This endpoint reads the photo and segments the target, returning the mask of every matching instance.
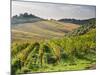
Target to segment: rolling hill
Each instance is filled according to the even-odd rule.
[[[36,16],[25,14],[21,14],[23,15],[13,17],[12,19],[17,19],[12,23],[11,28],[12,35],[11,54],[11,59],[12,57],[11,64],[11,74],[14,75],[26,73],[46,72],[61,71],[67,71],[80,70],[95,69],[96,67],[96,20],[94,19],[89,19],[88,22],[81,25],[80,23],[70,22],[65,22],[54,20],[48,20],[36,17]]]
[[[15,75],[23,73],[34,73],[47,72],[62,71],[66,71],[87,70],[91,70],[96,69],[96,41],[95,43],[96,37],[96,30],[95,25],[91,25],[88,27],[85,26],[85,30],[84,31],[84,27],[80,27],[74,31],[78,30],[77,31],[81,30],[80,31],[82,32],[86,31],[86,33],[82,34],[80,34],[80,32],[77,34],[76,32],[71,34],[75,34],[75,36],[71,35],[70,37],[66,36],[65,36],[62,38],[56,39],[52,39],[36,42],[35,42],[31,40],[31,43],[30,41],[24,42],[13,42],[12,45],[12,51],[11,49],[12,55],[12,60],[11,65],[12,69],[11,73]],[[22,33],[24,32],[19,32]],[[25,33],[28,34],[30,33]],[[43,57],[42,55],[43,53]]]
[[[48,20],[42,20],[40,21],[28,23],[22,23],[14,25],[12,23],[12,39],[18,39],[16,40],[20,39],[18,40],[22,39],[20,40],[24,39],[22,40],[26,39],[24,40],[28,39],[26,40],[30,39],[33,40],[31,39],[35,40],[33,39],[38,40],[43,39],[58,38],[64,36],[65,34],[66,33],[75,29],[79,27],[79,25],[70,23],[63,23],[58,21],[52,20],[54,21]]]

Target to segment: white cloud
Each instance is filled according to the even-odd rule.
[[[96,15],[96,10],[95,12],[96,7],[95,6],[81,5],[76,5],[66,4],[62,4],[48,3],[42,3],[38,2],[40,3],[36,2],[27,2],[13,1],[12,4],[12,15],[18,14],[26,12],[31,13],[40,17],[45,18],[50,18],[48,19],[53,18],[54,19],[67,18],[71,18],[82,19],[86,19],[91,18],[96,16],[95,13]]]

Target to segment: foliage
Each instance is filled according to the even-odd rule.
[[[71,34],[70,36],[66,36],[62,38],[57,39],[45,40],[37,42],[18,44],[20,43],[13,43],[12,46],[12,53],[14,57],[13,59],[12,57],[12,65],[11,63],[12,69],[12,73],[15,74],[18,72],[19,73],[24,73],[39,72],[56,71],[74,70],[79,70],[86,69],[92,65],[96,63],[96,30],[94,25],[91,24],[94,24],[93,21],[89,23],[92,25],[79,27],[81,28],[74,31],[76,32],[72,33],[69,34]],[[74,37],[73,35],[74,33]]]

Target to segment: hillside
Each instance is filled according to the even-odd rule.
[[[11,62],[11,68],[12,66],[11,74],[14,75],[20,74],[23,73],[29,73],[44,72],[63,71],[84,70],[91,69],[95,69],[96,67],[96,19],[80,20],[70,19],[54,20],[48,20],[37,17],[37,16],[25,13],[24,14],[20,14],[20,16],[13,16],[12,25],[11,24],[12,30],[11,28],[12,35],[11,54],[12,59]]]
[[[44,19],[32,21],[30,22],[28,18],[30,18],[29,15],[28,15],[26,20],[24,22],[24,18],[20,18],[21,21],[17,23],[12,23],[12,30],[11,28],[12,35],[11,54],[12,59],[11,64],[12,69],[11,74],[14,75],[20,74],[23,73],[29,73],[44,72],[63,71],[84,70],[91,69],[95,69],[96,67],[96,20],[94,19],[89,19],[87,23],[85,22],[81,25],[80,23],[70,22],[64,22],[53,20],[44,20]]]
[[[94,19],[90,19],[87,24],[80,25],[80,27],[68,33],[66,33],[66,36],[77,36],[82,35],[86,33],[92,29],[96,28],[96,20]]]
[[[71,19],[63,18],[65,19],[62,19],[58,20],[58,21],[66,23],[72,23],[82,25],[86,24],[90,21],[92,20],[96,20],[96,18],[92,18],[83,20]]]
[[[19,39],[23,40],[27,39],[26,40],[30,39],[33,40],[31,39],[35,40],[33,39],[37,40],[44,39],[57,38],[62,37],[66,34],[64,33],[67,33],[79,27],[79,25],[70,23],[64,23],[56,21],[46,20],[42,20],[40,21],[29,23],[24,23],[13,25],[12,23],[12,39],[15,40],[15,39],[19,40],[17,39],[21,40]]]
[[[66,37],[68,36],[58,39],[53,39],[46,41],[32,42],[34,41],[28,42],[16,42],[12,43],[12,61],[12,74],[27,73],[45,72],[62,71],[67,71],[80,70],[95,69],[96,67],[96,41],[95,43],[96,35],[96,29],[94,28],[92,28],[84,34],[78,36],[74,36]],[[43,55],[43,56],[41,55],[42,53]]]

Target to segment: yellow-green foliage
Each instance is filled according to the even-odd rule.
[[[85,65],[85,67],[84,66],[82,67],[76,67],[78,69],[85,69],[86,66],[87,67],[87,62],[88,62],[92,62],[88,64],[95,63],[95,58],[96,60],[95,56],[96,42],[96,32],[95,28],[93,29],[92,29],[86,33],[82,35],[76,36],[67,36],[63,38],[58,39],[54,39],[46,41],[41,41],[38,43],[29,43],[27,46],[19,48],[17,47],[22,45],[19,44],[15,44],[17,43],[12,44],[12,53],[16,54],[15,58],[14,59],[18,59],[17,61],[19,60],[23,62],[24,64],[25,65],[21,66],[22,68],[25,67],[30,70],[30,69],[34,72],[39,72],[43,69],[44,71],[44,67],[48,68],[48,69],[53,71],[60,70],[57,68],[59,68],[58,66],[53,70],[52,69],[49,64],[49,63],[53,65],[58,62],[59,64],[63,64],[59,66],[65,67],[67,65],[69,65],[68,67],[69,67],[73,68],[69,70],[71,70],[75,69],[75,66],[77,66],[78,63],[80,63],[79,65]],[[86,64],[84,61],[84,64],[81,64],[80,61],[77,60],[79,60],[83,61],[83,58],[86,62],[87,60]],[[69,68],[66,67],[66,68],[62,69],[64,70],[68,70]],[[15,69],[14,72],[20,67],[16,68],[13,69]],[[63,57],[66,61],[62,61]],[[20,49],[18,50],[19,52],[16,51],[16,49]],[[15,68],[17,64],[15,61],[16,65],[14,65]],[[74,67],[71,66],[74,65]],[[11,61],[14,62],[13,60]],[[23,45],[25,44],[21,44]],[[37,59],[34,59],[35,58]],[[69,63],[70,61],[70,64]],[[46,66],[47,65],[49,66]]]
[[[12,44],[12,48],[11,53],[13,57],[19,52],[25,48],[29,45],[26,41],[25,43],[14,43]]]
[[[57,44],[61,44],[59,45],[67,52],[65,53],[71,54],[74,50],[75,52],[75,50],[80,52],[81,54],[81,52],[90,51],[90,49],[95,49],[96,45],[95,38],[96,40],[95,33],[96,35],[96,31],[97,30],[93,29],[92,30],[85,34],[80,36],[76,36],[72,37],[74,36],[70,37],[67,37],[60,40],[59,40]]]
[[[52,47],[52,52],[53,54],[56,58],[59,63],[61,55],[61,50],[60,46],[59,46],[56,44],[55,44],[54,40],[53,42],[50,42],[51,47],[50,45],[51,49]]]
[[[26,59],[28,55],[32,50],[34,48],[34,44],[30,44],[30,45],[19,53],[17,54],[17,58],[24,62]]]

